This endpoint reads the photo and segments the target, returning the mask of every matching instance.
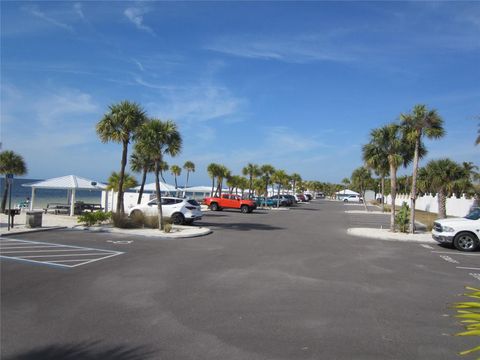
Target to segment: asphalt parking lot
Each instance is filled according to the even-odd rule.
[[[476,345],[474,339],[450,336],[461,329],[448,305],[463,298],[458,296],[466,285],[480,286],[480,253],[465,254],[435,245],[405,243],[358,238],[347,235],[346,228],[363,221],[359,217],[344,212],[352,208],[341,203],[318,201],[285,211],[260,211],[246,215],[235,211],[208,212],[199,224],[212,228],[214,233],[202,238],[163,240],[81,231],[53,231],[2,238],[1,281],[1,358],[15,359],[325,359],[453,359],[456,352]]]

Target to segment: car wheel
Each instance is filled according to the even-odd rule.
[[[249,211],[249,206],[245,205],[242,205],[241,208],[241,212],[244,213],[248,213]]]
[[[468,232],[461,232],[455,236],[453,243],[456,249],[462,251],[471,252],[476,250],[479,246],[479,241],[477,237],[473,234]]]
[[[182,225],[184,223],[185,219],[182,213],[176,213],[171,216],[171,222],[176,225]]]
[[[212,203],[210,206],[211,210],[214,211],[218,211],[219,209],[219,207],[217,203]]]
[[[348,202],[348,200],[346,199],[342,200],[345,202]]]

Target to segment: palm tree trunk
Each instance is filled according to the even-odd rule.
[[[443,219],[447,217],[446,212],[446,195],[444,190],[443,188],[439,190],[437,194],[438,200],[438,214],[440,219]]]
[[[1,207],[1,212],[4,213],[6,208],[6,204],[8,193],[8,181],[6,177],[5,176],[4,183],[4,193],[2,198]]]
[[[124,180],[125,168],[127,163],[128,147],[128,142],[123,141],[123,147],[121,163],[121,167],[119,175],[119,184],[116,212],[119,213],[124,213],[123,195],[123,188]]]
[[[411,192],[410,213],[410,217],[409,232],[413,234],[415,231],[415,206],[417,194],[417,175],[418,171],[419,153],[420,138],[417,138],[415,145],[413,164],[412,185]]]
[[[188,185],[189,179],[189,171],[187,171],[187,175],[186,182],[184,189],[184,197],[186,197],[186,189]]]
[[[363,204],[366,212],[368,212],[368,208],[366,203],[365,194],[365,189],[361,189],[361,192],[363,200]]]
[[[385,187],[385,178],[386,177],[382,176],[381,181],[381,194],[382,208],[382,212],[385,212],[385,203],[384,199]]]
[[[212,186],[211,193],[211,197],[213,197],[214,193],[215,177],[212,177]]]
[[[395,232],[395,216],[396,208],[395,210],[396,190],[397,183],[396,174],[396,167],[392,164],[390,164],[390,168],[391,190],[391,209],[390,226],[390,230],[391,232]]]
[[[159,170],[159,162],[155,160],[155,180],[156,196],[157,200],[158,216],[158,226],[159,230],[163,230],[163,215],[161,203],[161,193],[160,189]]]
[[[249,188],[249,199],[251,196],[251,192],[253,185],[253,177],[254,176],[250,175]]]
[[[146,178],[148,169],[144,168],[143,171],[141,186],[139,191],[139,195],[137,200],[137,204],[140,204],[143,195],[145,182],[146,182]]]

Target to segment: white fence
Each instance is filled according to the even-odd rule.
[[[446,211],[448,216],[453,216],[462,217],[467,215],[474,202],[474,199],[468,199],[464,196],[457,198],[454,196],[451,197],[447,198],[446,205]],[[415,209],[434,213],[438,213],[438,201],[437,196],[427,195],[416,198]],[[395,202],[397,206],[401,206],[404,201],[410,206],[410,194],[401,194],[397,196]],[[391,197],[389,194],[386,198],[387,204],[391,204]]]

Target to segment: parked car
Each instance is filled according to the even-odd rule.
[[[199,203],[192,199],[187,199],[172,197],[162,197],[161,202],[162,212],[164,216],[171,219],[172,223],[177,224],[192,224],[193,222],[202,218],[203,214]],[[157,199],[153,199],[146,204],[137,205],[129,209],[128,216],[134,216],[137,214],[141,214],[145,216],[158,216],[158,205]]]
[[[457,249],[461,251],[471,252],[480,248],[480,206],[472,210],[468,215],[463,218],[451,218],[436,220],[433,225],[432,234],[433,239],[443,244],[452,245]]]
[[[234,209],[240,209],[242,213],[251,213],[257,206],[253,200],[249,199],[242,199],[241,196],[236,195],[232,194],[223,194],[219,197],[209,197],[204,200],[204,204],[210,207],[211,211],[219,211],[225,208]]]
[[[263,206],[276,207],[277,205],[277,201],[270,198],[260,197],[252,197],[252,200],[255,201],[256,205],[259,206]]]
[[[295,195],[298,203],[299,202],[306,202],[308,201],[306,197],[304,196],[306,195],[301,194],[296,194],[298,195]]]
[[[307,201],[309,201],[313,199],[313,198],[312,194],[308,193],[305,193],[304,196],[306,197]]]
[[[283,195],[274,195],[269,198],[279,203],[280,206],[290,206],[293,204],[292,200],[287,198]]]
[[[317,192],[316,197],[318,199],[325,199],[325,194],[322,192]]]
[[[294,195],[290,195],[284,194],[283,196],[291,201],[291,205],[293,205],[297,203],[298,203],[298,201],[295,197]]]
[[[351,195],[347,195],[343,197],[342,201],[345,202],[353,202],[362,203],[363,201],[363,200],[359,195],[355,195],[353,194]]]

